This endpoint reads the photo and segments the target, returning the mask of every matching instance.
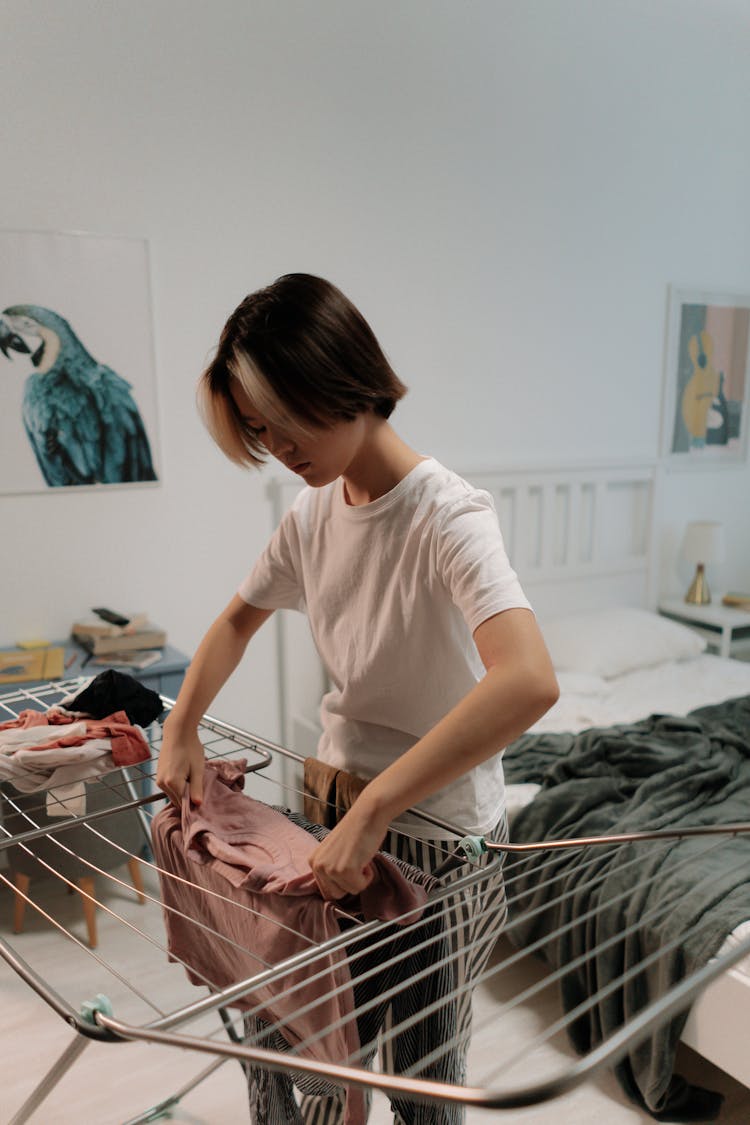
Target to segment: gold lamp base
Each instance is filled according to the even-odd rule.
[[[684,599],[686,603],[702,605],[711,603],[711,596],[705,573],[705,569],[704,564],[698,563],[696,569],[696,574]]]

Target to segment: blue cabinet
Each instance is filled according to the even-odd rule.
[[[174,647],[167,645],[162,647],[162,659],[144,669],[120,668],[151,689],[173,700],[179,691],[190,659]],[[106,666],[99,664],[94,665],[86,649],[73,640],[53,642],[65,650],[63,679],[68,680],[81,676],[92,677],[105,670]],[[11,691],[15,687],[27,689],[39,686],[41,681],[26,681],[16,684],[0,685],[0,691]],[[110,667],[118,668],[118,664],[114,663]]]

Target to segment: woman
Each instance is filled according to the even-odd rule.
[[[188,785],[191,801],[200,802],[205,755],[196,730],[201,717],[241,659],[251,638],[277,607],[306,611],[315,642],[332,684],[320,708],[323,732],[317,755],[326,763],[371,780],[348,812],[315,851],[311,864],[322,895],[331,900],[362,891],[372,876],[370,861],[385,837],[387,849],[430,870],[438,867],[456,834],[406,811],[416,806],[467,833],[503,837],[505,826],[501,750],[552,706],[559,693],[552,666],[531,608],[507,559],[491,498],[433,460],[414,451],[396,434],[388,418],[407,389],[392,370],[365,318],[334,285],[307,274],[290,274],[244,299],[225,324],[216,356],[201,378],[199,395],[208,430],[228,457],[243,466],[257,465],[267,452],[298,474],[306,485],[246,579],[201,642],[165,728],[156,781],[175,803]],[[505,914],[500,872],[484,889],[481,903],[464,910],[454,942],[458,947],[461,976],[470,981],[481,971]],[[470,1026],[470,991],[465,992],[460,1039],[466,1048]]]

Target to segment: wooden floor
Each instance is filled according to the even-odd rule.
[[[212,1057],[143,1043],[106,1044],[86,1041],[83,1051],[30,1121],[34,1125],[126,1125],[167,1100],[213,1062]],[[0,980],[3,1019],[2,1048],[0,1052],[0,1125],[7,1125],[61,1052],[80,1037],[1,959]],[[67,994],[90,1000],[99,990],[111,995],[118,1015],[117,984],[89,957],[83,957],[32,910],[28,911],[24,934],[12,936],[12,896],[0,892],[0,937],[10,941],[19,954],[40,967],[40,973]],[[607,1075],[556,1100],[522,1111],[468,1111],[467,1122],[471,1125],[494,1121],[532,1125],[555,1122],[559,1125],[632,1125],[653,1120],[626,1102],[613,1077]],[[186,1125],[230,1125],[249,1121],[242,1071],[237,1063],[229,1060],[172,1106],[168,1120]],[[543,1008],[557,1005],[554,995],[501,1020],[495,1015],[504,998],[497,982],[479,988],[475,1005],[475,1023],[479,1031],[472,1052],[472,1069],[479,1073],[492,1059],[493,1042],[519,1034],[519,1020],[539,1024],[551,1014]],[[724,1125],[747,1125],[750,1120],[750,1092],[686,1049],[680,1049],[680,1069],[691,1081],[722,1091],[727,1099],[719,1121]],[[182,970],[156,955],[151,974],[136,966],[142,993],[168,1000],[170,987],[185,989]],[[116,950],[126,966],[133,938],[126,924],[98,911],[99,949],[104,959]],[[57,897],[56,909],[66,915],[66,924],[85,941],[86,931],[80,900],[50,886],[46,893]],[[106,901],[125,919],[140,927],[145,914],[132,892],[116,887],[108,890]],[[536,1065],[562,1064],[573,1056],[563,1036],[553,1039]],[[544,975],[543,967],[529,960],[521,965],[512,985],[516,992]],[[392,1119],[386,1100],[376,1094],[371,1125],[384,1125]]]

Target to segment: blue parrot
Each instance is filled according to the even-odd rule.
[[[65,319],[52,310],[34,305],[19,304],[5,309],[0,318],[0,349],[8,359],[11,352],[28,353],[36,370],[28,376],[24,391],[22,413],[24,426],[46,483],[52,487],[156,480],[148,438],[129,383],[104,364],[98,363],[88,352]]]

